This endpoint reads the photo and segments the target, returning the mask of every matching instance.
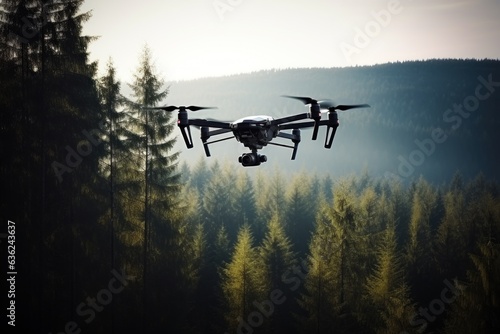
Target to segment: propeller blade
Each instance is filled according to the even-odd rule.
[[[162,107],[146,107],[143,109],[154,110],[163,110],[169,112],[170,112],[174,111],[178,109],[176,106],[166,106]]]
[[[317,100],[310,97],[300,97],[296,96],[282,95],[282,97],[292,98],[295,99],[299,100],[305,104],[317,104],[319,105],[321,109],[328,109],[329,111],[333,111],[338,110],[343,111],[351,109],[360,108],[368,108],[371,106],[367,104],[351,105],[336,105],[334,101],[329,99],[321,100]]]
[[[359,105],[341,105],[329,107],[329,111],[333,111],[337,110],[344,111],[357,108],[368,108],[371,106],[367,104],[361,104]]]
[[[315,104],[319,105],[321,109],[328,109],[334,106],[335,106],[335,102],[329,99],[321,100],[317,100],[310,97],[301,97],[295,96],[281,95],[284,97],[296,99],[301,101],[302,102],[306,105],[310,104],[315,105]]]
[[[317,104],[318,102],[318,101],[312,98],[308,97],[300,97],[296,96],[282,95],[282,97],[284,97],[296,99],[302,101],[305,105],[310,104]]]
[[[189,107],[185,107],[185,109],[193,111],[193,112],[196,111],[207,109],[217,109],[217,107],[207,107],[191,106],[187,106]]]
[[[328,109],[335,106],[335,102],[333,100],[327,99],[326,100],[322,100],[317,103],[319,104],[321,109]]]
[[[209,107],[191,106],[187,106],[189,107],[183,106],[166,106],[162,107],[150,107],[145,109],[156,110],[163,110],[168,112],[172,112],[176,110],[184,110],[197,111],[207,109],[217,109],[217,107]]]

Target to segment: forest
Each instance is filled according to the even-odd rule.
[[[471,155],[461,156],[436,175],[419,169],[412,177],[382,173],[387,167],[377,167],[387,156],[370,157],[362,170],[337,169],[307,154],[306,144],[299,153],[322,169],[304,165],[298,170],[284,164],[250,170],[218,158],[195,157],[178,148],[175,116],[163,111],[150,112],[142,107],[173,104],[185,85],[207,85],[192,91],[211,95],[209,79],[186,83],[170,83],[160,76],[152,60],[154,51],[145,46],[138,60],[132,84],[121,83],[111,59],[104,65],[89,61],[88,46],[96,37],[82,36],[82,28],[91,15],[78,11],[84,0],[4,0],[0,5],[0,128],[1,146],[0,175],[3,194],[0,209],[2,223],[1,242],[4,277],[4,325],[7,330],[50,333],[378,333],[496,333],[499,329],[500,265],[500,190],[497,152],[498,94],[484,101],[484,112],[458,132],[450,133],[446,154],[437,152],[425,164],[429,170],[456,154],[463,143]],[[436,60],[403,64],[389,64],[363,68],[367,82],[386,77],[412,77],[424,67],[435,74],[440,69],[455,76],[450,85],[461,85],[460,93],[446,86],[440,92],[417,80],[399,89],[412,97],[396,94],[395,98],[365,86],[352,96],[345,95],[346,103],[380,101],[398,106],[376,121],[400,132],[392,132],[392,142],[399,142],[398,134],[428,135],[436,118],[424,110],[438,110],[438,117],[456,100],[472,95],[480,77],[498,79],[498,60]],[[426,104],[420,114],[401,117],[400,105]],[[432,92],[445,98],[436,106],[436,98],[415,100],[414,90]],[[274,80],[287,84],[282,76],[295,75],[298,70],[276,71]],[[236,85],[228,94],[243,96],[250,90]],[[313,70],[331,78],[332,86],[341,87],[329,70]],[[296,108],[289,105],[271,111],[278,115]],[[254,77],[274,75],[272,71],[248,75]],[[355,126],[368,129],[372,118]],[[351,153],[340,150],[334,155],[339,159]],[[352,68],[353,78],[362,74],[361,68]],[[368,131],[378,144],[380,133]],[[98,66],[105,66],[104,75],[98,75]],[[341,133],[351,139],[348,130]]]

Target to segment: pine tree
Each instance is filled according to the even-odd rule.
[[[9,196],[14,202],[6,204],[12,208],[17,207],[26,226],[24,234],[19,236],[28,247],[18,256],[26,258],[26,264],[31,270],[30,281],[18,283],[25,286],[19,296],[21,304],[32,305],[33,309],[25,323],[28,327],[36,325],[37,330],[50,330],[52,325],[74,316],[74,305],[80,297],[78,292],[83,285],[94,284],[97,280],[95,276],[82,281],[84,262],[97,257],[96,253],[81,255],[93,247],[92,242],[99,242],[101,227],[95,225],[88,227],[99,217],[102,204],[99,192],[98,163],[103,153],[99,143],[101,136],[98,132],[86,137],[92,129],[97,129],[101,116],[95,80],[96,64],[88,61],[87,46],[95,38],[82,35],[83,24],[90,18],[90,13],[79,13],[82,1],[16,1],[6,0],[0,5],[1,57],[2,94],[12,94],[2,102],[2,136],[4,128],[9,139],[5,157],[8,161],[8,167],[2,164],[2,175],[19,175],[5,180],[7,188],[15,190]],[[54,291],[69,291],[64,296]]]
[[[373,273],[367,278],[366,287],[369,301],[363,303],[368,306],[363,310],[362,315],[366,324],[370,327],[375,329],[379,333],[399,333],[409,328],[409,319],[412,319],[414,312],[409,296],[409,289],[405,281],[405,274],[401,257],[398,252],[394,223],[390,223],[385,232],[377,253],[377,264]]]
[[[160,110],[152,110],[147,108],[155,106],[165,98],[168,93],[163,80],[159,77],[153,64],[151,52],[147,46],[142,51],[139,67],[134,75],[134,81],[131,85],[134,100],[123,100],[129,109],[128,140],[139,145],[132,149],[136,172],[131,177],[144,198],[142,211],[143,231],[143,258],[142,262],[143,272],[143,329],[152,329],[160,325],[166,318],[175,319],[175,323],[169,323],[174,328],[180,324],[187,311],[184,304],[173,305],[171,300],[185,300],[181,296],[188,291],[185,285],[173,291],[154,292],[147,288],[163,284],[169,285],[181,281],[183,274],[180,270],[185,260],[185,250],[182,245],[186,245],[185,224],[176,209],[177,203],[176,199],[180,189],[179,176],[176,172],[178,153],[171,152],[176,140],[171,137],[174,127],[170,113]],[[171,272],[163,278],[159,276],[150,276],[150,268],[153,264],[158,272]],[[148,306],[161,304],[167,309],[162,312],[165,316],[151,316],[153,311],[159,311],[159,306],[152,308]]]
[[[361,276],[362,270],[366,265],[361,260],[360,238],[363,232],[359,230],[356,222],[359,215],[355,196],[352,191],[352,180],[344,179],[337,183],[334,189],[334,201],[332,206],[325,202],[320,207],[316,221],[316,228],[313,234],[310,246],[309,267],[310,269],[305,283],[306,293],[302,296],[300,304],[306,312],[304,323],[305,329],[312,332],[323,333],[328,332],[332,327],[341,330],[356,330],[356,322],[353,318],[358,304],[361,299],[363,282]]]
[[[105,174],[109,176],[109,215],[105,215],[109,223],[110,268],[117,268],[116,263],[116,222],[124,219],[118,218],[122,211],[117,209],[117,204],[115,191],[116,185],[116,166],[117,148],[120,144],[119,138],[118,124],[117,124],[124,113],[118,113],[117,109],[119,105],[120,85],[115,76],[115,70],[111,58],[107,65],[107,74],[99,81],[99,93],[102,110],[106,118],[104,129],[106,132],[104,141],[106,146],[105,148],[110,160],[105,162]],[[112,308],[111,332],[115,331],[115,306],[113,303]]]
[[[205,190],[203,194],[202,204],[202,208],[205,226],[211,240],[219,227],[224,226],[226,231],[229,235],[229,240],[234,240],[238,231],[235,220],[234,199],[234,188],[232,182],[234,178],[231,171],[226,167],[222,170],[218,164],[213,164],[211,172],[212,176],[205,186]]]
[[[285,180],[281,172],[277,168],[271,176],[265,175],[258,173],[255,188],[257,193],[256,202],[257,218],[264,227],[276,213],[280,217],[284,215],[286,204],[286,189]]]
[[[296,262],[295,255],[292,250],[292,245],[286,234],[279,217],[275,215],[268,224],[268,228],[261,246],[258,251],[259,252],[258,265],[257,263],[259,284],[262,290],[261,295],[261,300],[268,299],[273,291],[278,290],[284,293],[288,291],[283,281],[283,276]],[[293,330],[294,325],[290,318],[291,313],[295,305],[294,300],[290,295],[285,301],[286,304],[274,305],[273,312],[269,316],[267,321],[266,328],[269,333],[286,332]]]
[[[437,194],[430,184],[421,178],[416,185],[412,200],[411,217],[409,231],[409,242],[407,248],[407,260],[409,269],[410,285],[414,288],[412,292],[422,298],[430,297],[434,294],[432,283],[436,281],[435,277],[431,276],[435,267],[433,262],[434,248],[433,240],[431,236],[431,217],[436,206],[437,202]]]
[[[235,215],[234,216],[234,225],[240,227],[245,224],[251,224],[255,226],[255,195],[253,182],[249,175],[244,171],[240,170],[236,176],[236,180],[234,183],[233,206]],[[257,240],[261,239],[263,231],[254,231]]]
[[[284,216],[285,218],[286,230],[297,250],[301,254],[305,254],[307,250],[307,246],[309,242],[309,237],[314,227],[314,215],[316,211],[316,202],[312,200],[313,196],[311,189],[311,182],[305,173],[295,175],[295,176],[292,180],[286,194],[286,207]]]
[[[199,194],[203,194],[205,189],[205,185],[212,176],[211,171],[206,161],[206,157],[202,156],[195,165],[192,171],[192,174],[189,182],[189,186],[195,188]]]
[[[337,276],[333,261],[337,251],[332,239],[333,234],[329,225],[323,220],[318,219],[316,223],[316,228],[311,240],[309,248],[308,265],[309,270],[304,284],[305,290],[298,302],[305,313],[301,318],[303,333],[326,333],[338,325],[338,317],[340,306],[336,298],[338,289],[338,283]]]
[[[467,272],[468,283],[455,283],[455,288],[452,296],[450,293],[448,299],[451,304],[451,313],[445,324],[445,333],[470,333],[474,332],[483,333],[496,333],[500,328],[498,317],[500,310],[500,248],[499,244],[492,241],[480,244],[478,254],[471,254],[471,259],[475,268]]]
[[[334,206],[325,211],[327,220],[331,224],[332,238],[337,249],[337,253],[335,257],[338,279],[338,303],[342,305],[347,302],[353,302],[359,299],[360,295],[361,277],[358,276],[365,268],[365,264],[361,261],[364,256],[362,247],[366,231],[362,230],[363,226],[359,224],[359,211],[357,207],[356,198],[352,191],[352,180],[347,179],[340,182],[335,186],[334,195]]]
[[[107,65],[106,75],[99,80],[99,93],[102,110],[105,116],[105,121],[103,125],[103,130],[105,131],[104,142],[105,150],[107,155],[102,163],[104,176],[109,179],[109,228],[110,230],[111,268],[115,268],[115,261],[116,225],[117,221],[123,221],[124,217],[119,217],[123,212],[117,205],[117,189],[124,186],[118,183],[123,182],[117,174],[120,169],[116,167],[123,164],[122,160],[127,153],[126,142],[121,140],[126,133],[122,123],[124,122],[126,114],[118,111],[120,104],[120,83],[116,78],[116,71],[111,58]]]
[[[257,284],[256,265],[257,251],[253,245],[253,238],[249,227],[245,226],[240,229],[231,260],[225,267],[222,272],[222,285],[227,309],[226,318],[228,326],[227,327],[228,331],[236,331],[241,322],[246,320],[250,313],[252,308],[252,304],[259,295],[259,288]]]
[[[375,257],[373,251],[377,246],[377,243],[382,236],[385,227],[384,224],[387,223],[387,218],[385,217],[384,206],[388,206],[385,195],[378,195],[375,191],[373,186],[367,186],[363,190],[359,198],[359,203],[358,230],[357,237],[359,241],[358,244],[359,260],[367,265],[363,266],[360,266],[359,271],[362,276],[367,276],[370,269],[370,264],[375,262]]]
[[[444,216],[438,230],[436,245],[437,250],[436,255],[440,265],[439,268],[445,277],[463,277],[468,263],[468,251],[470,250],[466,242],[467,238],[468,224],[468,216],[463,189],[452,187],[444,196]]]

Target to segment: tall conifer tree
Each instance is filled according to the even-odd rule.
[[[142,219],[143,223],[143,258],[142,262],[143,296],[143,328],[153,330],[167,319],[177,321],[170,324],[175,328],[187,314],[186,304],[173,305],[172,300],[185,300],[184,296],[172,297],[177,293],[181,295],[186,292],[185,286],[174,291],[166,291],[159,293],[151,288],[161,284],[172,285],[181,278],[185,252],[176,245],[183,244],[186,237],[182,220],[176,209],[177,203],[176,199],[180,189],[179,176],[176,172],[178,154],[172,151],[176,139],[171,136],[174,126],[170,113],[160,110],[149,109],[164,100],[168,93],[163,81],[156,72],[150,49],[146,46],[142,52],[138,68],[134,76],[134,81],[131,85],[134,100],[124,100],[129,109],[129,140],[138,144],[133,150],[137,167],[136,180],[143,199]],[[151,274],[150,268],[154,265],[158,272],[165,271],[177,274],[161,277]],[[159,305],[164,305],[163,315],[154,313],[159,311]],[[150,305],[156,305],[153,309]]]
[[[246,319],[251,312],[252,304],[259,295],[259,287],[257,283],[256,263],[257,251],[253,244],[253,238],[249,226],[245,226],[240,229],[235,247],[230,261],[222,272],[223,276],[222,284],[227,311],[226,316],[229,331],[236,331],[241,321]]]
[[[292,250],[292,245],[289,239],[286,235],[282,223],[277,215],[274,215],[267,225],[268,229],[258,251],[259,255],[257,268],[258,272],[259,284],[261,288],[261,300],[267,300],[273,291],[277,290],[282,292],[289,291],[288,287],[283,283],[283,276],[296,262],[295,254]],[[279,305],[273,305],[272,314],[269,315],[266,326],[269,333],[293,331],[294,325],[290,318],[295,305],[294,298],[288,296],[284,303]]]

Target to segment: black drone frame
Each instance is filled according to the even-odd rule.
[[[205,109],[215,109],[211,107],[185,106],[172,106],[148,108],[170,112],[178,110],[178,119],[177,124],[188,149],[193,148],[193,143],[190,126],[195,126],[201,128],[201,140],[203,144],[206,156],[210,157],[209,145],[215,143],[235,138],[251,149],[252,153],[244,154],[240,157],[240,162],[245,166],[257,165],[268,160],[265,156],[257,154],[257,150],[268,144],[293,149],[292,160],[296,157],[298,146],[301,140],[300,129],[313,127],[312,141],[317,139],[319,126],[327,126],[324,147],[330,150],[339,124],[337,110],[344,111],[349,109],[371,107],[367,104],[353,105],[336,105],[330,100],[319,101],[308,97],[284,96],[290,98],[297,99],[310,106],[309,112],[276,119],[259,121],[250,119],[239,123],[232,123],[206,119],[189,119],[188,111],[197,111]],[[270,142],[275,136],[291,140],[294,144],[293,146]],[[208,142],[211,137],[232,132],[233,134],[229,137]],[[322,110],[327,110],[328,116],[326,120],[321,119]],[[291,134],[282,132],[282,130],[292,130]],[[312,119],[312,121],[298,122],[306,119]],[[263,127],[269,131],[260,132]],[[209,128],[216,128],[214,131]]]

